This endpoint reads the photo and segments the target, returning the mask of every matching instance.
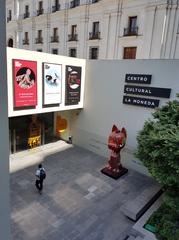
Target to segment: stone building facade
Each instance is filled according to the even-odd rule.
[[[179,58],[179,43],[178,39],[179,33],[178,27],[179,19],[179,0],[45,0],[41,1],[37,0],[6,0],[7,26],[7,46],[51,53],[87,59],[129,59],[133,58],[140,59],[175,59]]]

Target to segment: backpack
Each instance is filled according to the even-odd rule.
[[[46,178],[46,173],[44,169],[40,169],[40,179],[43,180]]]

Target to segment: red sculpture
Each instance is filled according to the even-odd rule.
[[[120,159],[120,152],[122,148],[124,148],[126,142],[127,134],[125,127],[124,129],[123,127],[121,131],[114,125],[113,125],[111,134],[109,135],[108,142],[108,147],[111,151],[111,155],[107,165],[103,170],[102,168],[101,172],[115,179],[117,179],[121,176],[125,174],[128,170],[122,166]]]

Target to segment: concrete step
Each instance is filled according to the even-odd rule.
[[[161,186],[156,183],[154,184],[153,184],[149,187],[146,189],[134,199],[129,201],[121,206],[121,210],[124,214],[126,216],[135,221],[139,219],[144,213],[162,193]]]

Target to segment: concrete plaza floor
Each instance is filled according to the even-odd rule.
[[[125,202],[134,198],[142,191],[150,185],[152,179],[131,170],[124,176],[117,180],[112,179],[102,174],[100,171],[107,162],[107,158],[102,157],[81,148],[61,142],[52,143],[35,149],[14,154],[10,156],[10,163],[11,179],[10,183],[11,197],[11,228],[13,240],[110,240],[124,240],[130,231],[131,227],[134,223],[123,215],[120,210],[120,206]],[[35,171],[39,162],[42,162],[47,172],[47,177],[44,183],[44,189],[41,196],[35,188]]]

